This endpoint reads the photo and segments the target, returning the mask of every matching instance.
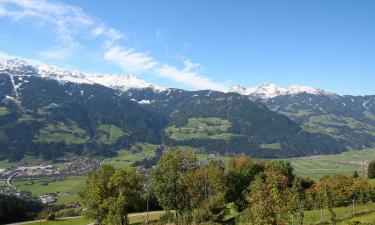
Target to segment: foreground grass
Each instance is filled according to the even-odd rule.
[[[27,223],[30,225],[81,225],[85,225],[89,224],[93,222],[85,217],[78,217],[74,218],[62,219],[57,219],[53,221],[46,221]],[[132,214],[129,214],[129,223],[132,224],[139,224],[143,223],[146,219],[146,213],[136,213]],[[150,212],[149,215],[149,221],[156,221],[160,219],[160,216],[164,214],[164,212],[162,211],[158,211],[154,212]]]
[[[348,219],[352,217],[352,206],[349,206],[345,207],[339,207],[334,209],[337,219],[342,220]],[[320,210],[314,210],[312,211],[306,211],[305,214],[305,224],[319,224],[320,222]],[[356,205],[355,208],[355,213],[366,213],[375,212],[375,204],[365,204],[363,205]],[[329,220],[329,213],[327,209],[323,209],[323,221],[328,222]],[[354,220],[356,219],[355,217]]]
[[[85,217],[79,217],[75,218],[63,219],[58,219],[51,221],[43,221],[39,222],[27,223],[30,225],[57,225],[55,224],[62,225],[86,225],[91,223],[93,221],[91,221]]]
[[[354,224],[359,222],[365,224],[375,224],[375,212],[371,212],[373,213],[370,213],[358,216],[354,218],[343,221],[337,224],[340,225],[346,225],[350,223]]]

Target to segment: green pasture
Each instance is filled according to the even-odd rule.
[[[187,123],[183,127],[178,127],[174,125],[169,127],[165,129],[165,131],[168,137],[175,140],[179,140],[204,139],[222,139],[226,140],[230,139],[234,134],[227,132],[230,127],[231,127],[231,123],[227,120],[222,119],[213,117],[207,118],[197,118],[193,117],[188,119]]]
[[[0,116],[2,116],[6,115],[10,113],[7,109],[6,107],[0,107]]]
[[[302,176],[309,177],[313,179],[318,179],[326,175],[330,175],[341,174],[350,175],[357,171],[361,177],[362,173],[362,169],[361,164],[363,160],[369,161],[371,160],[375,160],[375,149],[363,151],[350,151],[339,154],[333,155],[324,155],[305,157],[290,159],[284,159],[282,160],[290,161],[297,175]],[[367,171],[365,171],[365,176],[367,175]]]
[[[12,182],[14,185],[23,190],[31,192],[34,195],[41,195],[51,193],[57,193],[55,192],[66,193],[60,195],[57,201],[57,203],[61,204],[65,204],[79,201],[78,193],[81,191],[85,184],[86,176],[71,176],[67,177],[62,180],[53,180],[53,178],[24,179],[20,180],[16,180]]]
[[[334,210],[336,214],[336,218],[340,221],[342,221],[342,224],[348,224],[343,221],[355,219],[357,217],[356,214],[353,218],[352,211],[352,206],[350,205],[351,206],[334,208]],[[305,223],[303,224],[319,224],[320,222],[321,214],[320,210],[314,210],[312,211],[306,211],[305,214]],[[375,209],[375,204],[371,203],[370,204],[356,205],[355,208],[355,213],[357,214],[368,213],[374,215],[371,217],[374,217]],[[323,221],[325,222],[329,222],[329,214],[328,209],[324,209],[323,212]],[[361,217],[360,215],[359,218]]]
[[[36,221],[32,223],[27,223],[30,225],[81,225],[86,225],[91,223],[94,222],[90,220],[83,216],[81,217],[62,219],[58,219],[51,221]],[[132,213],[134,214],[129,214],[129,223],[132,224],[141,224],[145,222],[146,218],[146,213]],[[150,212],[149,215],[149,221],[155,221],[159,220],[160,216],[164,214],[164,212],[162,211],[158,211],[154,212]]]
[[[36,142],[43,142],[47,143],[54,142],[63,142],[67,144],[81,144],[85,142],[88,138],[85,131],[77,126],[75,123],[71,122],[71,123],[64,124],[66,123],[61,123],[53,124],[51,123],[42,129],[41,129],[37,135],[35,135],[34,140]]]

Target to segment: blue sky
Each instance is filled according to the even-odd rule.
[[[145,1],[125,1],[73,0],[61,1],[39,0],[0,0],[0,52],[4,55],[18,56],[76,69],[91,73],[112,72],[124,72],[138,76],[149,82],[168,87],[177,87],[191,90],[202,89],[224,90],[233,85],[253,86],[266,82],[271,82],[283,87],[294,85],[307,85],[342,94],[375,94],[375,2],[370,0],[366,1],[333,0],[295,1],[225,1],[203,0],[175,1],[171,0]]]

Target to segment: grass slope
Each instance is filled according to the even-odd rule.
[[[289,161],[290,161],[295,170],[295,173],[300,176],[304,176],[309,177],[313,179],[318,179],[326,175],[343,174],[350,175],[348,174],[353,174],[354,171],[358,171],[359,174],[362,175],[362,171],[361,164],[362,160],[375,160],[375,149],[371,149],[364,151],[350,151],[339,154],[333,155],[323,155],[297,158],[293,159],[283,159]],[[367,173],[365,170],[365,176]]]
[[[143,160],[143,158],[147,157],[151,157],[155,156],[155,152],[159,145],[155,145],[146,143],[139,143],[133,146],[132,146],[130,150],[126,149],[124,149],[117,151],[117,156],[108,160],[107,164],[113,165],[116,168],[129,168],[134,162],[138,162]]]
[[[86,225],[91,223],[94,221],[91,221],[85,217],[79,217],[75,218],[63,219],[59,219],[52,221],[47,221],[37,222],[27,223],[30,225],[40,225],[38,224],[45,225]],[[141,224],[145,222],[146,218],[146,213],[132,213],[134,214],[129,214],[129,224]],[[164,214],[164,212],[160,211],[156,211],[154,212],[150,212],[149,215],[149,221],[155,221],[159,220],[160,216]]]
[[[165,131],[168,137],[174,140],[178,140],[180,141],[184,140],[199,139],[222,139],[227,140],[231,138],[233,134],[227,132],[231,125],[231,121],[214,117],[204,118],[198,118],[194,117],[188,119],[187,123],[182,127],[177,127],[174,125],[169,127],[165,129]]]
[[[115,143],[118,139],[126,134],[122,129],[114,125],[99,125],[97,129],[101,135],[99,139],[99,141],[106,144],[110,144]]]
[[[85,131],[77,126],[76,124],[72,122],[67,124],[63,123],[59,122],[61,123],[54,124],[50,123],[39,132],[34,138],[35,138],[35,142],[43,143],[58,142],[64,142],[67,144],[80,144],[85,143],[88,139]]]
[[[7,109],[6,107],[0,107],[0,116],[4,116],[10,113]]]
[[[349,220],[355,220],[355,217],[352,219],[352,206],[349,206],[345,207],[339,207],[334,209],[337,219],[344,221]],[[305,214],[305,223],[303,224],[319,224],[320,222],[320,210],[315,210],[311,211],[306,211]],[[374,214],[375,210],[375,204],[366,204],[364,205],[356,205],[355,208],[355,212],[358,213],[370,213]],[[329,213],[327,209],[323,209],[323,221],[328,223],[329,219]],[[348,224],[343,222],[339,224]]]

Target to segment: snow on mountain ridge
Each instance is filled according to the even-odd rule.
[[[16,59],[11,59],[0,61],[0,71],[11,71],[22,74],[28,76],[36,76],[48,79],[52,79],[62,83],[70,82],[77,83],[82,83],[91,84],[96,83],[110,88],[119,90],[124,91],[131,89],[141,89],[150,88],[157,92],[161,92],[167,90],[167,89],[148,83],[134,76],[123,74],[109,74],[91,75],[87,75],[77,71],[73,71],[59,68],[51,65],[27,61],[22,59],[14,58]]]
[[[21,59],[16,58],[0,62],[0,71],[11,71],[22,74],[28,76],[33,75],[31,76],[36,76],[44,78],[56,80],[62,83],[68,82],[79,83],[88,83],[90,84],[93,83],[87,80],[85,75],[79,72],[63,69],[45,64],[39,63],[34,63]]]
[[[98,75],[94,75],[87,77],[90,81],[115,89],[123,91],[126,91],[130,89],[143,89],[150,88],[157,92],[162,92],[168,89],[161,87],[148,83],[141,79],[137,77],[124,74],[100,74]]]
[[[266,83],[256,86],[257,87],[248,88],[240,86],[234,86],[228,91],[244,95],[251,95],[256,97],[265,99],[270,98],[272,98],[283,95],[293,95],[301,93],[305,93],[317,95],[333,95],[330,93],[325,91],[325,90],[314,88],[307,86],[291,86],[287,88],[283,88],[279,87],[275,84],[271,83]]]

